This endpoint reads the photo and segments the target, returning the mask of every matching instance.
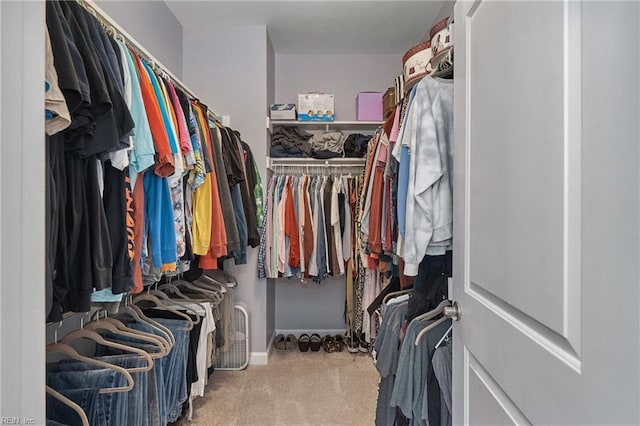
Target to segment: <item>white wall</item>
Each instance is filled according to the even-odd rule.
[[[42,84],[44,75],[44,42],[45,8],[43,2],[4,2],[0,3],[0,101],[0,139],[2,143],[0,151],[0,275],[0,417],[0,423],[5,423],[9,417],[29,418],[37,425],[45,424],[45,349],[45,172],[44,93]]]
[[[366,55],[362,54],[324,55],[307,54],[303,55],[281,54],[276,54],[275,73],[275,97],[277,103],[297,103],[297,94],[313,91],[335,94],[335,102],[336,120],[356,120],[356,95],[362,91],[376,91],[383,92],[389,87],[393,87],[393,78],[402,72],[402,53],[396,55]]]
[[[167,6],[164,1],[127,1],[99,0],[95,3],[101,8],[150,53],[177,77],[182,79],[183,66],[182,59],[183,41],[182,26]]]
[[[361,91],[384,91],[393,85],[393,80],[402,70],[401,54],[395,55],[368,55],[360,54],[338,55],[306,55],[276,54],[275,71],[275,100],[279,103],[297,103],[297,94],[312,91],[321,91],[335,94],[336,110],[336,120],[356,120],[356,94]],[[321,284],[302,284],[294,280],[280,279],[276,281],[275,313],[276,329],[282,331],[290,330],[297,331],[343,330],[347,328],[343,316],[346,291],[344,277],[328,278]]]
[[[240,27],[213,27],[200,32],[184,27],[183,71],[184,77],[183,81],[214,109],[219,114],[231,115],[231,127],[239,131],[243,139],[250,145],[260,168],[261,177],[266,178],[266,130],[265,123],[267,99],[267,34],[265,26],[244,26]],[[248,250],[248,264],[235,267],[232,261],[227,261],[224,268],[237,277],[238,285],[235,299],[242,302],[248,307],[250,318],[251,352],[265,352],[267,347],[267,282],[257,278],[257,260],[258,248]]]

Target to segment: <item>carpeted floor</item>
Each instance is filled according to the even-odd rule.
[[[365,354],[352,354],[345,352],[329,354],[322,351],[316,353],[308,352],[273,353],[267,366],[249,366],[246,370],[238,372],[215,371],[206,389],[205,397],[194,401],[193,425],[257,425],[261,426],[276,425],[374,425],[378,382],[378,375],[371,357]]]

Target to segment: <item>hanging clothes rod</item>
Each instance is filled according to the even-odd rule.
[[[366,164],[366,160],[362,158],[336,158],[323,160],[311,158],[275,158],[267,157],[267,168],[277,174],[290,175],[308,175],[312,174],[319,175],[360,175],[363,171]]]
[[[117,39],[119,37],[132,49],[141,57],[147,61],[154,69],[158,68],[162,74],[170,80],[191,98],[199,100],[198,96],[179,79],[165,66],[159,61],[128,33],[112,18],[92,0],[76,0],[79,4],[95,16],[107,30],[107,32],[112,32],[113,37]],[[208,109],[208,113],[209,117],[217,121],[222,122],[221,117],[213,111]]]
[[[316,168],[344,167],[361,168],[366,165],[366,158],[335,158],[323,160],[312,158],[277,158],[267,157],[267,166],[272,169],[276,167],[318,167]]]

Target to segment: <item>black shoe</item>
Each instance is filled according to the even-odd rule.
[[[360,341],[356,334],[352,332],[349,336],[346,337],[345,342],[347,351],[351,353],[358,353],[359,351]]]
[[[335,335],[334,337],[335,351],[338,352],[342,352],[346,346],[345,339],[343,335]]]
[[[322,346],[325,351],[325,352],[330,353],[335,352],[335,344],[333,336],[329,335],[327,335],[323,338],[322,345]]]
[[[363,353],[369,353],[370,345],[366,340],[365,338],[365,334],[363,333],[360,334],[359,343],[359,351]]]
[[[321,336],[315,333],[310,336],[310,341],[309,346],[310,344],[310,350],[313,352],[318,352],[320,349],[322,345],[322,341]]]
[[[309,350],[310,346],[310,336],[307,334],[302,334],[298,340],[298,345],[300,352],[306,352]]]

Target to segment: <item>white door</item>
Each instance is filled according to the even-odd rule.
[[[639,424],[640,373],[639,184],[639,3],[478,1],[474,3],[457,2],[455,9],[455,204],[454,289],[451,298],[459,303],[461,314],[454,330],[453,424],[599,424]]]

